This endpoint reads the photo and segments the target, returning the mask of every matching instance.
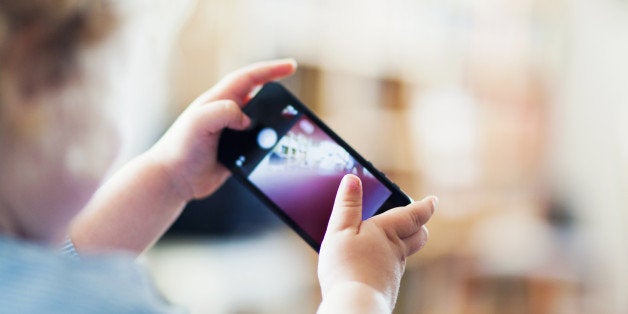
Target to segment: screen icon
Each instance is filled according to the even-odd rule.
[[[263,129],[258,133],[257,141],[259,146],[263,149],[268,149],[272,147],[276,144],[277,140],[277,135],[276,131],[269,127],[267,127]]]
[[[237,160],[235,162],[236,166],[241,167],[242,167],[245,161],[246,161],[246,157],[242,155],[240,156],[239,156]]]
[[[288,105],[282,110],[281,115],[284,119],[290,119],[294,117],[298,114],[298,112],[292,105]]]

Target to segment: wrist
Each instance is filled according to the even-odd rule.
[[[317,313],[341,313],[391,313],[394,307],[395,301],[384,293],[366,284],[355,281],[350,281],[337,284],[323,292],[323,298]]]
[[[180,172],[173,170],[176,168],[173,163],[163,158],[158,158],[151,149],[138,157],[141,161],[140,162],[145,164],[156,175],[155,179],[159,181],[164,187],[162,191],[168,195],[172,199],[181,202],[187,202],[191,200],[194,194],[192,188],[184,177]]]

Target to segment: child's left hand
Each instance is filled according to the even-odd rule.
[[[230,174],[228,170],[217,161],[217,150],[219,138],[223,128],[242,130],[249,126],[251,120],[240,110],[249,100],[251,92],[257,87],[270,81],[279,79],[293,74],[296,69],[296,62],[291,59],[280,60],[256,63],[232,72],[212,88],[197,98],[179,117],[166,133],[146,154],[164,170],[172,180],[175,190],[184,201],[206,197],[212,193],[223,184]]]

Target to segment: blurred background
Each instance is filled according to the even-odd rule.
[[[129,53],[139,66],[124,70],[150,88],[143,92],[160,101],[137,104],[120,117],[126,140],[121,161],[149,146],[194,98],[232,70],[255,61],[292,56],[300,63],[297,74],[283,82],[327,123],[414,199],[433,194],[440,196],[439,210],[429,223],[430,237],[427,247],[408,260],[395,313],[628,313],[628,94],[628,1],[622,0],[438,0],[374,0],[352,1],[308,0],[198,0],[174,1],[159,0],[128,6],[126,31],[141,33],[138,53]],[[286,227],[236,182],[231,180],[211,198],[192,203],[166,236],[142,258],[165,296],[197,313],[314,313],[320,300],[315,252]]]

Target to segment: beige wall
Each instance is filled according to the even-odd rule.
[[[625,245],[628,146],[627,62],[628,2],[616,0],[592,1],[576,0],[552,1],[515,0],[455,1],[324,1],[198,0],[173,49],[172,116],[227,72],[253,61],[281,57],[295,57],[302,67],[298,75],[285,82],[346,139],[415,198],[434,193],[441,197],[439,212],[430,224],[430,244],[410,261],[400,297],[399,313],[605,313],[625,313],[628,309],[628,254]],[[559,228],[548,219],[556,203],[566,208],[575,222],[567,228]],[[307,284],[302,300],[317,299],[315,279],[303,277]],[[296,250],[290,260],[301,260],[305,251]],[[281,312],[281,305],[273,304],[272,310]]]

